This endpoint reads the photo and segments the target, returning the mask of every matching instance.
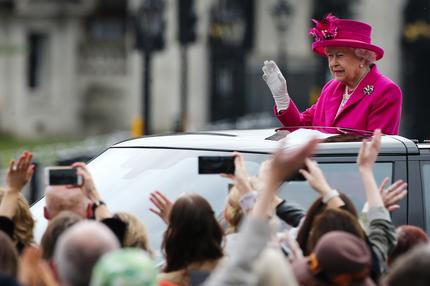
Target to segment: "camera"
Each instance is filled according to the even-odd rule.
[[[45,180],[48,185],[73,185],[78,186],[83,184],[83,177],[77,174],[77,170],[76,168],[68,167],[49,167],[45,168]]]
[[[198,156],[198,174],[218,174],[222,173],[229,174],[234,174],[235,171],[234,156]]]

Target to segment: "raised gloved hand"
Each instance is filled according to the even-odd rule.
[[[277,107],[277,111],[286,110],[289,105],[290,99],[287,88],[287,84],[285,79],[280,70],[274,61],[264,61],[264,64],[262,68],[263,74],[263,78],[271,91],[273,97],[275,101]]]

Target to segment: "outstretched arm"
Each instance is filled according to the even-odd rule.
[[[360,171],[367,197],[367,201],[369,205],[369,208],[373,207],[377,207],[384,206],[384,203],[375,179],[373,172],[373,168],[380,149],[381,141],[381,130],[377,129],[375,131],[371,141],[365,139],[362,144],[357,158],[357,163],[359,166],[359,171]]]
[[[284,111],[289,108],[290,99],[287,87],[287,83],[285,79],[277,65],[274,61],[270,60],[271,61],[264,61],[264,64],[262,68],[263,74],[263,78],[270,90],[274,99],[276,106],[275,113],[280,113],[278,112]]]
[[[250,216],[246,218],[240,230],[241,234],[238,246],[225,264],[219,266],[212,274],[204,285],[206,286],[219,285],[257,285],[257,277],[253,269],[253,265],[255,261],[261,254],[265,248],[270,237],[270,227],[267,220],[267,214],[271,211],[273,207],[272,203],[278,189],[285,179],[293,174],[302,166],[305,158],[311,155],[316,146],[317,142],[315,140],[301,148],[293,151],[286,151],[281,148],[276,152],[273,160],[270,165],[270,171],[268,176],[264,180],[264,189],[259,197],[253,210]]]
[[[396,243],[395,229],[391,221],[388,211],[385,207],[381,194],[376,182],[373,172],[373,167],[379,152],[381,143],[381,130],[375,130],[372,141],[364,140],[358,156],[357,161],[362,178],[367,197],[367,202],[369,206],[369,214],[368,212],[369,224],[368,237],[373,251],[378,258],[381,273],[385,272],[388,255],[394,247]]]
[[[82,186],[80,187],[85,196],[90,200],[95,207],[94,210],[94,215],[97,220],[101,220],[113,217],[107,205],[103,201],[101,196],[98,192],[91,174],[86,164],[82,162],[77,162],[73,164],[72,163],[72,167],[77,168],[77,173],[82,176],[84,180]]]
[[[267,218],[266,214],[270,211],[271,203],[276,196],[277,191],[279,187],[286,179],[294,174],[297,170],[303,166],[305,159],[311,155],[315,149],[318,142],[317,140],[312,140],[298,150],[288,151],[283,150],[283,146],[281,146],[275,154],[270,166],[270,175],[263,181],[264,189],[256,205],[252,214],[258,218]]]
[[[7,172],[6,182],[7,184],[4,196],[0,204],[0,215],[8,217],[13,218],[16,212],[16,208],[18,199],[24,186],[29,182],[34,172],[34,166],[32,163],[32,154],[26,150],[19,158],[18,160],[12,160],[9,165]]]
[[[306,179],[309,184],[314,190],[318,192],[323,199],[323,201],[327,206],[329,208],[338,208],[344,205],[344,203],[340,197],[338,192],[330,187],[323,173],[319,167],[317,162],[310,159],[306,157],[305,164],[307,169],[301,169],[300,172]]]

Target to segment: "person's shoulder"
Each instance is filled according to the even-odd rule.
[[[400,88],[391,78],[384,74],[379,71],[377,71],[375,75],[376,79],[376,80],[375,84],[389,88],[394,88],[399,90],[400,92]]]
[[[375,76],[375,78],[374,87],[375,91],[383,94],[388,95],[392,98],[400,98],[402,97],[402,93],[401,89],[398,84],[395,83],[392,79],[378,71]]]

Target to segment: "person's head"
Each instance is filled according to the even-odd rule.
[[[356,86],[369,69],[375,58],[374,53],[364,49],[360,49],[345,47],[326,47],[325,52],[327,56],[329,70],[334,78],[335,79],[349,86]]]
[[[11,277],[15,278],[17,277],[18,263],[18,254],[16,249],[11,239],[4,232],[0,231],[0,273],[5,274]]]
[[[429,243],[429,239],[426,233],[420,228],[415,226],[409,225],[401,225],[396,230],[397,239],[397,243],[394,249],[391,253],[388,258],[388,264],[391,265],[399,257],[403,255],[418,245]]]
[[[357,75],[361,69],[368,69],[373,62],[383,57],[384,51],[379,47],[371,43],[371,26],[365,23],[353,20],[345,19],[340,19],[330,14],[320,21],[314,20],[315,26],[308,32],[315,38],[312,44],[312,48],[314,52],[320,55],[328,57],[330,70],[336,79],[343,82],[354,78],[359,80],[360,75]],[[339,60],[336,66],[336,60]],[[337,55],[339,52],[339,58]]]
[[[166,264],[165,271],[169,272],[182,269],[193,262],[201,262],[218,259],[223,256],[222,246],[223,232],[214,215],[214,212],[207,200],[197,194],[186,194],[177,199],[173,205],[170,214],[168,227],[164,234],[162,246],[166,259]]]
[[[309,255],[310,251],[307,247],[309,243],[309,236],[315,220],[316,216],[323,212],[326,208],[326,204],[323,203],[321,197],[320,197],[314,201],[307,211],[305,218],[298,231],[297,237],[297,241],[304,254],[305,255]],[[340,208],[352,214],[356,218],[358,218],[357,212],[353,203],[346,194],[340,192],[340,197],[345,205]]]
[[[340,231],[333,231],[326,234],[320,239],[311,255],[293,262],[293,271],[300,285],[330,285],[334,286],[355,285],[359,285],[363,286],[374,285],[369,276],[371,264],[371,254],[365,242],[354,235]]]
[[[58,214],[62,211],[68,210],[77,214],[84,218],[89,218],[89,209],[90,202],[85,196],[80,188],[71,188],[64,186],[58,185],[60,186],[48,186],[45,191],[45,200],[44,215],[47,220],[51,220]]]
[[[93,267],[97,261],[102,255],[120,247],[120,245],[114,234],[104,224],[94,221],[81,221],[72,226],[61,235],[55,248],[54,257],[57,273],[63,285],[68,286],[83,286],[89,284]]]
[[[30,208],[27,201],[22,194],[19,194],[15,214],[12,219],[15,225],[13,236],[13,241],[18,248],[20,249],[31,244],[33,241],[33,229],[35,222],[31,213]],[[0,202],[4,195],[4,190],[0,188]]]
[[[226,203],[224,210],[224,218],[226,222],[227,222],[229,227],[226,231],[226,233],[233,233],[237,231],[244,214],[239,203],[240,199],[240,193],[238,189],[234,186],[229,190]]]
[[[224,211],[224,217],[226,221],[229,225],[229,230],[228,228],[227,233],[232,233],[237,232],[238,229],[244,214],[240,205],[240,201],[241,195],[238,189],[234,185],[229,191],[227,198],[226,205]],[[248,177],[251,187],[254,191],[258,191],[259,187],[261,183],[257,177]]]
[[[135,247],[140,248],[146,251],[151,254],[153,254],[149,246],[148,236],[144,225],[139,218],[134,215],[130,213],[124,212],[118,212],[113,216],[118,218],[125,223],[126,223],[127,227],[124,239],[123,240],[123,247]]]
[[[42,255],[44,259],[48,261],[52,259],[54,254],[55,247],[59,238],[62,233],[78,222],[82,220],[82,217],[72,212],[68,211],[64,211],[60,213],[54,218],[50,222],[50,223],[44,233],[41,240]]]
[[[157,274],[156,266],[147,253],[140,249],[133,248],[123,249],[115,250],[102,256],[93,269],[90,286],[114,286],[118,285],[139,286],[154,286],[158,285],[156,280]]]
[[[402,256],[397,259],[393,264],[387,276],[382,285],[391,286],[401,286],[408,285],[421,286],[425,286],[430,285],[430,244],[426,244],[424,245],[418,246]]]
[[[364,240],[365,234],[357,218],[350,213],[344,210],[340,209],[326,209],[320,214],[316,217],[310,233],[307,248],[309,252],[313,250],[321,237],[322,237],[327,233],[333,231],[343,231],[351,234]]]

